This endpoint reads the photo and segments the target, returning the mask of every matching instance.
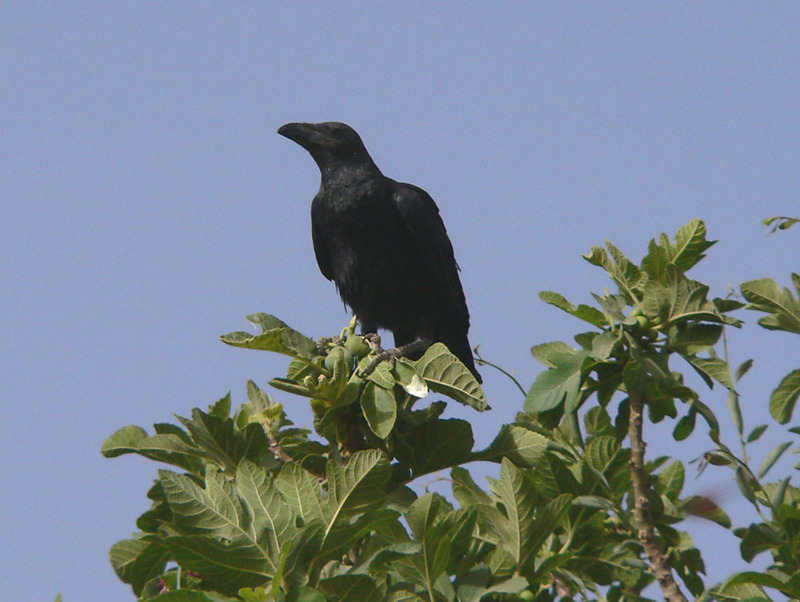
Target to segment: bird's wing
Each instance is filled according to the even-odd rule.
[[[409,184],[397,184],[393,197],[394,202],[403,218],[417,248],[423,265],[432,272],[434,282],[439,282],[453,323],[464,329],[468,328],[469,318],[465,297],[458,275],[459,267],[455,259],[453,248],[435,202],[426,191]]]
[[[318,265],[322,274],[329,280],[333,280],[333,271],[330,250],[324,236],[324,230],[321,223],[320,206],[316,198],[312,203],[311,211],[312,233],[312,239],[315,253]]]

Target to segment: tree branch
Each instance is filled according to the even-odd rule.
[[[656,535],[655,524],[650,507],[649,496],[652,490],[648,482],[644,466],[645,443],[643,439],[643,410],[645,403],[645,397],[639,393],[629,392],[630,406],[630,417],[628,431],[631,447],[631,469],[634,503],[634,518],[638,531],[638,538],[643,547],[653,573],[660,587],[665,600],[672,602],[687,602],[673,576],[672,569]]]
[[[290,463],[295,461],[286,453],[277,441],[272,432],[268,427],[266,431],[269,448],[276,460],[282,463]]]

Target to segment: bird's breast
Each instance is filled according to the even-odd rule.
[[[333,279],[342,298],[358,316],[383,327],[391,328],[416,313],[416,306],[423,301],[421,291],[428,280],[421,259],[402,218],[393,203],[367,197],[351,198],[346,201],[327,204],[319,217],[330,252]]]

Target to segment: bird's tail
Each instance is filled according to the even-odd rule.
[[[458,357],[461,361],[472,373],[478,382],[483,383],[482,378],[476,368],[471,347],[466,334],[457,334],[459,335],[446,337],[441,339],[452,353]]]

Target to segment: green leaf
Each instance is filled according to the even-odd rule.
[[[307,538],[316,540],[314,546],[318,551],[314,562],[319,565],[343,553],[365,534],[374,523],[396,515],[393,511],[375,511],[385,502],[385,487],[391,472],[386,456],[380,450],[367,450],[354,453],[346,467],[333,460],[327,462],[327,495],[324,499],[312,476],[293,464],[284,464],[275,483],[286,499],[304,520],[308,531]]]
[[[600,247],[593,247],[588,255],[583,256],[588,262],[603,268],[619,287],[621,292],[629,303],[635,303],[638,299],[631,293],[643,282],[643,276],[638,267],[629,260],[618,248],[606,240],[606,247],[608,251]]]
[[[109,554],[110,562],[120,580],[131,585],[135,594],[140,595],[145,583],[163,572],[170,554],[161,541],[142,539],[117,541],[111,548]]]
[[[500,432],[487,449],[476,454],[476,459],[498,462],[503,458],[507,458],[518,464],[532,466],[539,460],[546,451],[548,443],[546,437],[525,428],[514,425],[503,425]]]
[[[758,478],[763,478],[780,458],[787,449],[791,446],[791,442],[783,442],[774,448],[764,459],[757,473]]]
[[[342,602],[383,602],[385,598],[385,593],[382,589],[369,575],[361,574],[345,574],[334,576],[320,581],[318,586],[326,600],[334,600]]]
[[[620,337],[611,331],[605,331],[591,339],[592,341],[590,355],[592,358],[600,361],[606,360],[610,356],[620,339]]]
[[[269,449],[269,444],[262,426],[258,424],[250,424],[241,430],[237,428],[234,420],[230,418],[222,419],[203,412],[196,408],[192,411],[192,419],[179,418],[204,456],[231,474],[235,472],[236,467],[241,460],[247,458],[257,463]]]
[[[761,224],[767,226],[772,226],[770,230],[770,234],[774,233],[778,230],[785,230],[800,222],[800,219],[782,216],[775,216],[762,220]]]
[[[410,468],[415,477],[468,462],[472,456],[471,452],[474,441],[471,426],[467,421],[455,419],[425,421],[413,428],[408,434],[398,439],[395,449],[395,454],[398,460]]]
[[[759,324],[766,329],[779,330],[800,334],[800,301],[786,288],[782,288],[773,280],[769,278],[764,278],[741,283],[740,288],[743,296],[750,304],[746,308],[771,314],[760,319]]]
[[[402,581],[401,589],[395,589],[393,596],[386,599],[393,601],[411,601],[418,602],[455,600],[455,591],[447,573],[442,566],[445,560],[450,554],[448,550],[448,524],[441,522],[421,536],[425,543],[415,542],[390,546],[379,554],[379,559],[371,564],[374,571],[376,567],[384,571],[388,570],[398,575]],[[438,573],[439,577],[434,580],[433,575]]]
[[[226,419],[230,416],[231,400],[230,392],[209,407],[209,414],[221,419]]]
[[[572,504],[577,507],[581,507],[605,510],[610,513],[615,513],[617,510],[616,505],[610,500],[604,497],[589,495],[575,497]]]
[[[488,567],[484,566],[474,566],[455,576],[454,584],[458,597],[459,602],[480,602],[481,597],[487,593],[487,587],[491,573]]]
[[[450,560],[450,547],[455,524],[445,520],[452,512],[452,508],[441,495],[431,493],[427,493],[415,501],[407,511],[406,518],[416,541],[421,543],[420,553],[415,556],[417,572],[421,578],[421,583],[429,592],[435,588],[435,583],[444,572]]]
[[[695,398],[690,401],[690,414],[697,413],[703,417],[709,427],[712,439],[716,441],[720,431],[720,427],[718,422],[716,416],[711,409],[697,398]]]
[[[739,401],[739,394],[735,391],[729,391],[726,400],[726,404],[737,432],[741,435],[743,432],[744,424]]]
[[[770,483],[765,486],[765,490],[768,495],[770,505],[774,508],[778,508],[778,519],[782,520],[780,508],[784,503],[791,479],[791,477],[787,477],[776,483]],[[793,513],[797,513],[799,510],[792,508]],[[800,518],[800,516],[795,517]]]
[[[769,526],[763,523],[761,524],[752,524],[745,528],[735,530],[735,534],[741,539],[740,548],[742,557],[746,562],[751,562],[755,556],[765,551],[773,549],[777,549],[785,543],[781,534]]]
[[[786,424],[791,419],[794,408],[800,394],[800,369],[792,371],[783,378],[776,389],[772,393],[770,397],[770,412],[773,418],[781,424]]]
[[[658,242],[650,240],[648,254],[642,261],[642,266],[653,280],[662,281],[669,266],[685,273],[705,256],[703,252],[717,242],[706,240],[706,226],[701,220],[695,219],[678,229],[674,238],[674,244],[664,233],[659,237]]]
[[[266,552],[273,564],[273,569],[277,570],[277,561],[281,554],[283,543],[290,541],[295,531],[295,515],[291,508],[281,496],[278,489],[273,483],[269,471],[244,459],[237,468],[236,475],[237,488],[249,517],[249,533],[251,538],[257,541]]]
[[[755,492],[761,489],[761,487],[757,480],[742,466],[737,466],[734,474],[736,483],[743,496],[752,504],[758,508]]]
[[[583,363],[588,356],[587,352],[581,351],[574,354],[570,353],[550,354],[550,360],[556,366],[538,374],[526,397],[525,404],[525,411],[534,414],[557,408],[565,402],[567,407],[573,409],[577,406],[582,378]]]
[[[345,467],[333,460],[328,461],[327,472],[328,498],[322,508],[324,513],[325,529],[323,536],[323,544],[332,547],[344,541],[345,537],[353,532],[351,519],[355,516],[380,506],[385,496],[384,488],[392,473],[386,455],[379,450],[366,450],[355,452]]]
[[[287,367],[286,379],[293,382],[302,382],[307,375],[319,374],[321,371],[320,365],[324,365],[324,359],[320,357],[317,360],[310,363],[305,359],[292,358]]]
[[[476,531],[478,515],[478,509],[474,508],[459,508],[444,517],[444,522],[451,531],[450,538],[450,555],[451,559],[448,570],[445,571],[445,575],[453,573],[455,569],[454,564],[459,563],[464,556],[470,553]],[[433,533],[433,537],[438,537],[442,530],[438,533]]]
[[[555,364],[550,360],[550,356],[556,354],[574,354],[578,351],[565,343],[558,341],[546,343],[533,346],[530,350],[533,357],[546,366],[551,367],[555,367]]]
[[[716,297],[712,300],[719,314],[725,314],[745,308],[746,304],[731,298],[720,298]]]
[[[637,360],[627,361],[623,370],[623,382],[628,392],[637,392],[641,394],[645,393],[647,384],[649,379],[647,371],[640,361]]]
[[[324,521],[325,513],[321,496],[320,486],[317,478],[312,475],[296,463],[284,463],[275,480],[275,485],[286,501],[305,524]]]
[[[775,589],[791,597],[796,597],[800,595],[800,591],[795,591],[789,587],[789,584],[769,574],[749,571],[739,573],[725,581],[721,587],[724,592],[731,587],[744,584],[750,584]]]
[[[382,362],[377,364],[373,370],[366,376],[367,380],[372,382],[377,386],[386,390],[391,390],[394,386],[396,382],[393,373],[393,368],[390,362]],[[365,369],[370,363],[372,358],[366,357],[361,359],[361,361]]]
[[[198,535],[170,536],[164,538],[164,542],[170,552],[173,559],[184,569],[200,574],[214,585],[214,589],[227,593],[233,593],[244,587],[254,587],[262,585],[270,579],[269,565],[262,551],[253,543],[241,539],[228,543],[216,538]]]
[[[687,271],[698,262],[706,256],[702,253],[718,241],[706,241],[706,228],[704,222],[698,219],[695,219],[678,229],[675,236],[675,243],[670,249],[670,261],[683,272]]]
[[[305,586],[292,588],[286,597],[285,602],[326,602],[325,597],[315,589]]]
[[[608,323],[624,322],[626,318],[625,313],[630,302],[635,304],[636,300],[629,300],[627,296],[611,294],[599,295],[592,293],[593,298],[600,304]]]
[[[294,381],[286,378],[274,378],[269,381],[270,386],[282,391],[296,395],[307,397],[311,397],[313,395],[309,388],[299,384]]]
[[[675,266],[670,264],[666,267],[665,278],[665,283],[653,280],[648,281],[645,290],[643,302],[647,316],[655,314],[675,325],[690,321],[702,321],[720,324],[728,324],[739,327],[742,322],[734,318],[720,313],[715,303],[707,298],[708,286],[687,278]]]
[[[173,513],[173,523],[180,531],[188,534],[201,533],[208,533],[223,539],[232,540],[242,536],[248,536],[248,520],[241,505],[240,500],[233,490],[231,482],[209,464],[206,471],[205,488],[201,487],[189,476],[165,470],[159,470],[159,477],[168,503]]]
[[[502,459],[500,477],[494,484],[492,488],[498,496],[505,510],[505,520],[499,521],[499,527],[505,549],[510,553],[516,563],[518,572],[531,561],[537,551],[530,543],[536,539],[536,534],[533,530],[536,516],[536,496],[534,483],[527,473],[515,467],[509,460]]]
[[[673,438],[677,441],[682,441],[688,438],[693,431],[696,424],[696,420],[697,412],[690,411],[688,414],[680,418],[673,430]]]
[[[283,328],[287,328],[288,326],[285,322],[273,315],[262,312],[258,312],[246,316],[246,320],[254,325],[259,326],[262,332]]]
[[[484,411],[490,409],[483,390],[473,375],[456,356],[451,353],[443,343],[435,343],[427,349],[423,356],[413,364],[415,368],[425,381],[430,389],[471,407],[479,411]]]
[[[668,248],[670,245],[668,238],[662,234],[660,240],[662,244],[658,244],[654,238],[650,240],[648,246],[648,253],[643,259],[641,263],[642,268],[651,280],[656,281],[663,281],[667,266],[671,263]]]
[[[705,461],[714,466],[721,466],[740,467],[740,463],[738,459],[725,449],[716,449],[706,452],[703,456]]]
[[[606,435],[615,436],[616,432],[607,410],[601,406],[597,406],[590,409],[584,417],[584,424],[588,435],[594,437]]]
[[[579,494],[587,489],[588,483],[598,483],[598,485],[593,485],[591,490],[612,497],[619,495],[620,491],[628,490],[630,483],[630,450],[622,447],[616,436],[596,436],[589,440],[586,446],[584,456],[585,462],[583,476],[584,486],[567,487],[568,483],[567,479],[560,478],[560,491],[575,494]],[[600,485],[600,490],[594,489]]]
[[[530,585],[526,577],[516,576],[496,583],[486,590],[487,594],[495,593],[502,594],[520,594]],[[572,559],[572,554],[568,556]]]
[[[397,405],[393,392],[376,386],[374,382],[367,382],[360,399],[361,408],[370,428],[375,435],[382,439],[386,439],[393,429],[397,414]]]
[[[714,387],[712,379],[718,382],[730,390],[734,388],[733,380],[730,373],[730,368],[726,362],[719,358],[701,358],[694,356],[683,356],[686,360],[703,379],[710,388]]]
[[[481,505],[485,505],[489,506],[493,504],[491,497],[476,484],[467,470],[462,467],[453,467],[450,475],[452,483],[453,494],[455,498],[462,506]]]
[[[429,391],[428,387],[423,378],[417,371],[412,362],[405,358],[398,358],[392,370],[397,383],[401,385],[406,392],[411,395],[418,398],[423,398],[427,396]]]
[[[748,436],[746,440],[747,443],[751,443],[757,441],[761,436],[767,429],[769,425],[764,424],[756,426],[752,429]]]
[[[683,465],[680,461],[676,460],[666,466],[658,475],[655,487],[657,491],[672,501],[677,501],[683,488],[685,480],[685,473]]]
[[[752,368],[754,361],[753,359],[748,359],[740,364],[736,369],[734,376],[735,381],[737,382]]]
[[[295,358],[303,358],[309,360],[317,355],[316,343],[311,339],[291,328],[275,317],[264,314],[254,314],[247,317],[249,321],[261,326],[263,333],[255,335],[241,331],[230,333],[219,338],[228,345],[250,349],[263,350],[288,355]]]
[[[493,482],[492,488],[497,495],[505,511],[505,516],[498,515],[493,522],[493,527],[498,530],[500,537],[498,543],[509,553],[516,563],[518,571],[524,574],[533,570],[537,553],[570,506],[571,496],[563,495],[552,500],[543,508],[536,508],[536,484],[528,472],[517,468],[507,459],[502,460],[500,479]]]
[[[264,588],[258,587],[260,588],[241,588],[237,593],[243,602],[269,602],[270,597],[266,592]],[[322,602],[324,602],[323,598]]]
[[[718,341],[722,333],[723,326],[720,324],[696,323],[683,323],[681,327],[676,329],[673,335],[669,339],[669,348],[684,355],[694,355],[708,350],[714,346]]]
[[[181,436],[174,434],[157,434],[149,437],[144,430],[137,426],[130,425],[119,429],[104,442],[101,448],[101,452],[107,459],[130,453],[134,453],[155,461],[167,463],[184,469],[194,474],[201,474],[203,465],[199,458],[200,452],[197,446],[185,441],[185,433]]]
[[[608,323],[603,313],[594,307],[582,304],[575,306],[560,294],[548,291],[542,291],[538,294],[541,300],[593,325],[601,328],[607,325]]]
[[[621,447],[619,441],[613,436],[601,436],[591,438],[587,444],[585,449],[584,458],[588,464],[602,474],[614,464]]]
[[[574,305],[559,293],[548,291],[539,291],[539,298],[546,303],[550,304],[568,313],[572,314],[575,309]]]
[[[140,427],[134,425],[130,425],[121,428],[116,431],[104,441],[101,447],[101,452],[105,457],[110,458],[116,457],[128,453],[136,453],[138,450],[139,443],[149,437],[146,431]]]

